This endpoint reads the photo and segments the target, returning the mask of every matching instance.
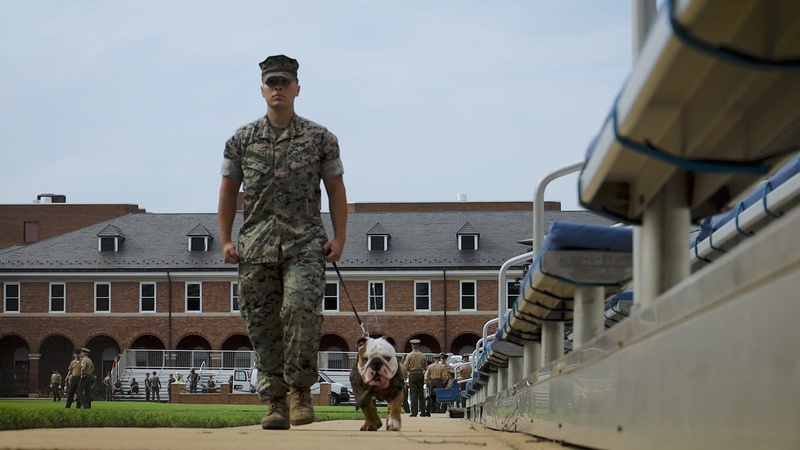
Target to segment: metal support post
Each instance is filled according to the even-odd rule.
[[[507,368],[499,368],[497,374],[493,377],[497,379],[497,392],[501,392],[505,391],[508,387],[509,369]]]
[[[551,362],[563,356],[564,354],[564,331],[565,327],[563,322],[545,322],[542,327],[542,355],[541,366],[545,366]]]
[[[523,357],[509,357],[508,377],[507,386],[509,387],[513,386],[518,382],[522,380],[525,376],[523,369]]]
[[[541,343],[539,342],[528,341],[524,343],[523,350],[523,372],[525,377],[528,377],[539,370],[541,362]]]
[[[604,296],[605,292],[603,287],[585,287],[576,289],[574,309],[574,321],[573,348],[576,350],[583,348],[588,342],[603,332],[605,327],[604,304]]]
[[[684,174],[676,174],[665,184],[663,188],[646,207],[636,243],[639,247],[634,250],[640,253],[638,263],[634,267],[639,273],[634,272],[634,302],[639,307],[644,307],[661,294],[690,275],[690,248],[688,243],[690,234],[690,210],[687,204],[687,181]]]

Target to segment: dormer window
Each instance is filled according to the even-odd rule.
[[[478,250],[479,246],[479,234],[475,228],[468,222],[457,232],[457,236],[458,246],[459,250]]]
[[[201,224],[199,224],[187,234],[188,238],[188,250],[191,252],[207,252],[210,246],[212,237],[209,231]]]
[[[382,235],[375,235],[369,236],[368,243],[368,251],[386,251],[388,248],[387,242],[388,240],[388,236]]]
[[[125,238],[120,229],[113,225],[108,225],[97,234],[98,240],[98,252],[118,252],[121,250],[122,244]]]
[[[459,235],[459,250],[478,250],[478,235]]]
[[[189,251],[194,252],[203,252],[208,251],[209,237],[189,237]]]
[[[386,230],[378,223],[370,229],[367,233],[368,241],[368,251],[388,251],[388,244],[390,236]]]
[[[119,252],[119,243],[118,238],[114,237],[99,237],[99,252]]]

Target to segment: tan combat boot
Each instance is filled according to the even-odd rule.
[[[311,396],[309,388],[294,388],[294,386],[288,396],[290,424],[295,426],[313,423],[315,419],[315,415],[313,407],[311,403]]]
[[[261,420],[262,429],[275,429],[284,430],[290,428],[289,411],[287,399],[284,395],[283,397],[274,398],[269,401],[269,410]]]

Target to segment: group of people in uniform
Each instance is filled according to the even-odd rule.
[[[410,342],[412,349],[402,361],[401,366],[408,381],[408,394],[403,397],[410,400],[410,406],[404,401],[404,408],[407,413],[410,409],[410,417],[429,417],[433,413],[443,412],[443,406],[437,402],[435,388],[441,388],[450,387],[459,380],[466,379],[472,376],[472,368],[470,364],[468,355],[462,355],[462,362],[457,371],[448,363],[448,354],[442,353],[429,365],[426,358],[419,349],[420,339],[411,339]],[[426,403],[424,387],[427,383],[429,395]]]

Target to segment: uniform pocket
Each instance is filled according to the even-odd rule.
[[[270,167],[265,163],[259,160],[252,158],[245,158],[242,165],[244,170],[246,174],[249,173],[255,175],[261,174],[264,175],[270,171]]]
[[[303,149],[297,151],[293,151],[291,155],[292,159],[289,166],[293,171],[301,170],[305,170],[309,168],[308,166],[314,170],[316,170],[320,159],[319,156],[313,148]]]
[[[270,176],[268,175],[271,171],[270,166],[260,160],[251,158],[245,158],[242,163],[242,168],[244,175],[244,187],[246,191],[253,189],[257,190],[264,187],[270,183]]]

